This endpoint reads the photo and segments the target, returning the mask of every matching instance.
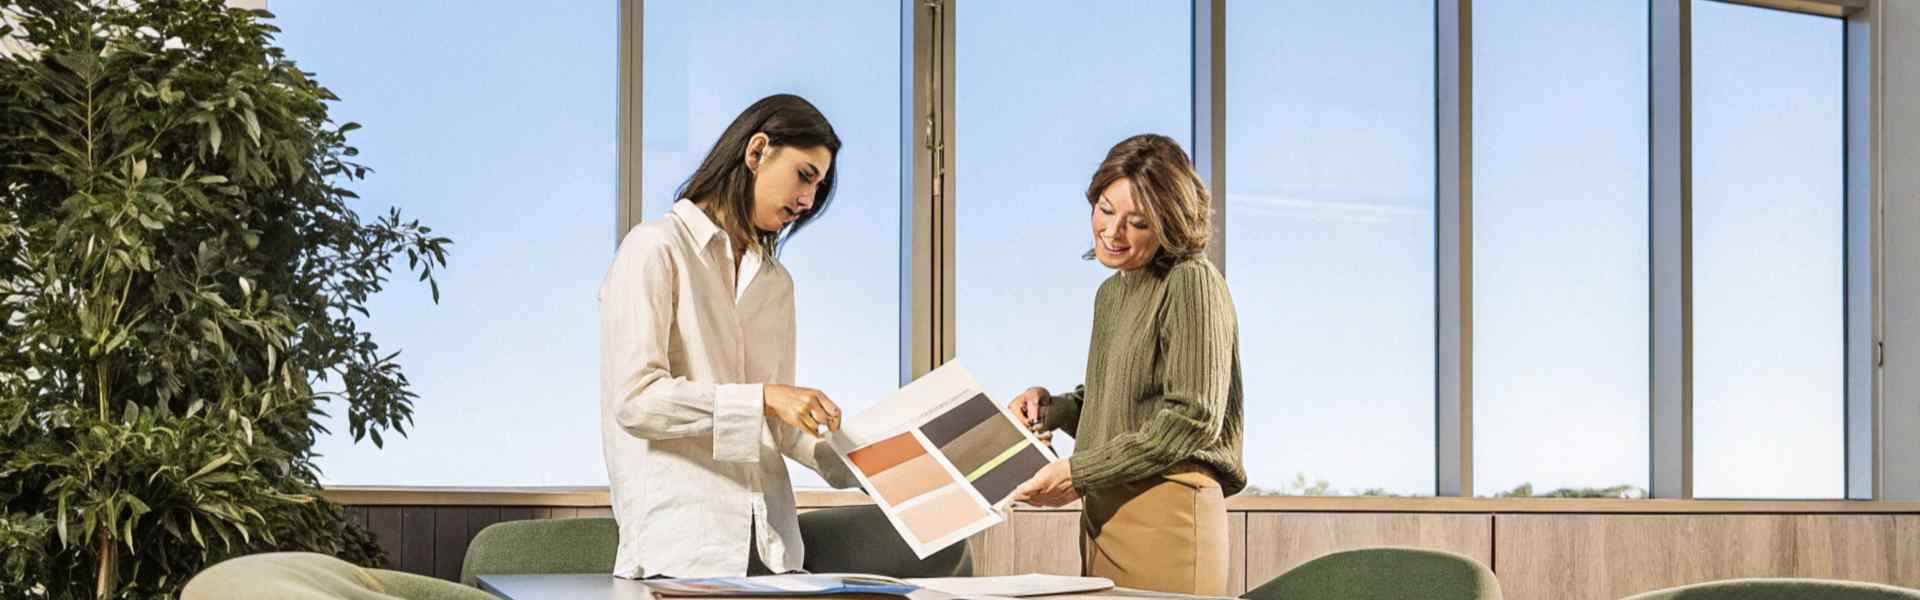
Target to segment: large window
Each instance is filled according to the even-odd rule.
[[[1695,494],[1700,497],[1841,497],[1844,493],[1844,275],[1843,24],[1841,20],[1697,0],[1692,5],[1693,322]]]
[[[1093,172],[1113,144],[1136,133],[1155,132],[1186,142],[1191,140],[1190,2],[1163,0],[1129,5],[1126,10],[1089,10],[1087,5],[1014,0],[970,1],[957,4],[955,50],[956,356],[1001,403],[1029,386],[1042,385],[1057,393],[1069,391],[1084,378],[1095,290],[1112,271],[1082,257],[1092,245],[1091,211],[1084,194]],[[1070,452],[1071,442],[1063,433],[1055,438],[1056,449]]]
[[[610,259],[615,156],[616,2],[572,2],[530,10],[510,1],[451,5],[356,0],[336,2],[274,2],[281,39],[289,54],[341,98],[332,116],[366,125],[351,136],[373,174],[352,186],[364,199],[357,208],[370,218],[396,206],[454,240],[447,269],[440,273],[441,302],[435,306],[425,288],[402,276],[369,303],[372,317],[362,323],[387,350],[394,350],[419,396],[409,436],[387,435],[384,449],[348,438],[343,405],[320,403],[333,434],[317,441],[324,482],[331,484],[446,485],[579,485],[605,482],[598,437],[597,285]]]
[[[1693,490],[1698,497],[1830,498],[1845,495],[1846,426],[1867,423],[1846,405],[1848,304],[1847,238],[1844,21],[1712,0],[1673,5],[1643,2],[1226,1],[1223,29],[1195,28],[1195,0],[1149,0],[1120,7],[1088,2],[833,0],[603,0],[532,11],[491,0],[457,8],[350,2],[274,4],[287,52],[341,96],[335,119],[365,123],[352,139],[375,174],[354,186],[369,216],[395,204],[456,241],[438,305],[404,280],[374,300],[365,324],[404,366],[419,395],[415,425],[380,449],[347,441],[341,417],[317,446],[327,484],[596,485],[605,481],[598,430],[597,289],[614,251],[619,69],[639,81],[640,218],[658,220],[725,126],[752,101],[777,92],[802,95],[824,111],[844,140],[833,207],[778,258],[796,279],[798,384],[822,389],[855,414],[899,387],[904,352],[930,352],[936,343],[903,329],[902,298],[933,296],[925,325],[952,330],[955,355],[1001,403],[1033,384],[1064,393],[1084,379],[1095,290],[1113,272],[1083,257],[1093,242],[1085,186],[1109,147],[1134,133],[1165,133],[1225,169],[1215,195],[1240,331],[1249,494],[1429,495],[1467,474],[1477,496],[1643,496],[1682,466],[1678,440],[1690,434]],[[951,204],[910,197],[911,157],[951,157]],[[1442,348],[1438,289],[1467,291],[1466,341]],[[616,65],[621,5],[642,10],[637,64]],[[953,70],[951,105],[901,107],[933,81],[934,57]],[[1439,187],[1458,181],[1467,247],[1435,246],[1455,223]],[[1436,435],[1440,415],[1467,410],[1471,456]],[[929,118],[954,132],[936,152],[900,146]],[[948,257],[938,230],[902,230],[907,206],[954,228]],[[1195,148],[1195,116],[1225,119],[1221,146]],[[1219,110],[1196,111],[1194,89],[1218,76],[1227,83]],[[1459,376],[1472,383],[1461,407],[1435,387]],[[1224,70],[1195,72],[1194,48],[1218,41],[1225,54],[1198,63]],[[1436,31],[1445,13],[1463,3],[1468,31]],[[1466,102],[1457,145],[1438,111]],[[907,288],[952,277],[954,307],[940,305],[945,290]],[[1692,420],[1680,424],[1678,383],[1691,385]],[[822,486],[817,475],[794,467],[796,484]],[[1690,297],[1671,286],[1688,265]]]
[[[1648,6],[1643,2],[1540,3],[1521,0],[1480,0],[1473,4],[1473,382],[1475,495],[1645,496],[1649,475]]]
[[[1245,460],[1255,494],[1434,494],[1435,211],[1434,3],[1424,0],[1336,3],[1293,1],[1227,3],[1226,270],[1239,313],[1247,427]]]
[[[883,0],[794,2],[783,0],[755,0],[751,2],[646,2],[644,17],[642,157],[644,218],[659,218],[673,206],[674,193],[705,156],[722,131],[748,104],[773,93],[794,93],[809,100],[831,121],[844,144],[832,169],[838,173],[832,206],[785,247],[780,259],[795,280],[797,335],[796,384],[822,390],[850,414],[857,414],[898,387],[900,158],[899,2]],[[812,470],[790,465],[795,485],[825,487]]]

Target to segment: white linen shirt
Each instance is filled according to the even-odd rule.
[[[635,226],[625,237],[600,289],[601,345],[601,427],[613,509],[620,535],[613,575],[630,578],[664,575],[678,577],[737,576],[746,574],[750,541],[767,567],[775,573],[801,569],[804,556],[792,488],[782,454],[816,470],[834,487],[854,487],[858,482],[826,444],[777,419],[763,417],[763,384],[793,384],[795,365],[795,319],[793,282],[784,267],[751,251],[742,258],[737,284],[730,238],[694,203],[681,199],[665,218]]]

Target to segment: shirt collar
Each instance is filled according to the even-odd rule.
[[[696,243],[697,247],[708,248],[715,238],[721,236],[724,232],[703,210],[689,199],[682,199],[677,201],[672,209],[673,214],[677,215]]]

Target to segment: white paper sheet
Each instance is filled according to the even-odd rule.
[[[1020,597],[1101,591],[1114,587],[1113,581],[1103,578],[1065,576],[1031,573],[1012,576],[905,579],[907,583],[961,597],[999,596]]]
[[[840,430],[828,437],[829,443],[860,480],[898,532],[921,559],[1004,520],[1001,514],[1010,503],[1009,482],[1017,484],[1058,458],[997,401],[987,397],[969,372],[955,360],[921,377],[864,412],[843,419]],[[1002,496],[991,502],[988,493]]]

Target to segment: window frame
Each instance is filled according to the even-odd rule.
[[[1650,308],[1650,498],[1693,499],[1691,359],[1691,0],[1648,0]],[[954,221],[953,140],[954,119],[953,11],[966,9],[963,0],[901,0],[901,100],[900,382],[905,383],[955,356]],[[1878,216],[1885,206],[1875,154],[1879,92],[1874,85],[1885,36],[1874,27],[1876,5],[1868,0],[1713,0],[1844,20],[1845,252],[1845,499],[1880,499],[1884,479],[1882,386],[1884,235]],[[1473,495],[1472,302],[1472,0],[1435,0],[1436,330],[1435,391],[1436,497]],[[1189,0],[1193,13],[1192,144],[1196,166],[1212,190],[1224,190],[1226,136],[1226,0]],[[642,0],[620,0],[619,144],[615,238],[639,221],[640,187]],[[1225,203],[1217,203],[1210,259],[1224,271],[1227,247]]]

